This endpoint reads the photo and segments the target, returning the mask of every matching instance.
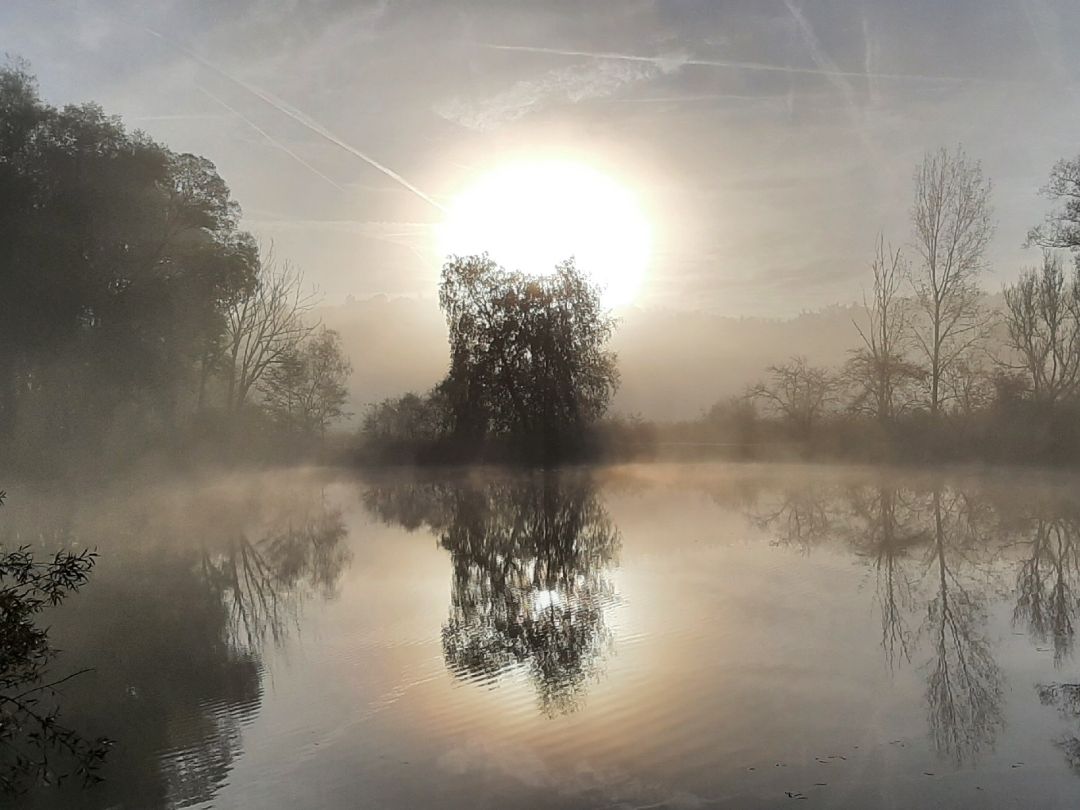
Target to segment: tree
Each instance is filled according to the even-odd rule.
[[[439,302],[446,316],[450,334],[451,368],[440,388],[449,401],[453,434],[460,438],[477,439],[489,434],[507,436],[553,457],[573,447],[585,426],[603,415],[619,381],[614,354],[605,348],[616,326],[613,318],[602,308],[598,291],[569,260],[557,266],[551,275],[535,276],[504,270],[485,255],[452,258],[443,267]]]
[[[863,301],[868,323],[864,327],[854,322],[863,345],[854,350],[845,368],[845,376],[854,383],[857,392],[854,402],[854,409],[867,412],[882,423],[889,423],[912,403],[912,385],[921,378],[921,370],[907,359],[910,319],[907,303],[900,295],[901,283],[907,271],[900,249],[886,248],[884,236],[879,234],[876,254],[872,264],[874,282],[872,299]]]
[[[922,263],[909,274],[919,315],[911,330],[915,343],[925,358],[929,383],[928,405],[932,418],[940,414],[945,396],[943,381],[950,367],[984,336],[987,319],[980,308],[981,294],[977,281],[984,268],[984,254],[993,232],[990,198],[991,184],[984,179],[981,164],[968,158],[960,146],[952,154],[944,149],[927,155],[915,172],[915,198],[911,213],[915,235],[915,246]]]
[[[277,262],[272,251],[267,251],[260,263],[252,290],[248,295],[237,297],[227,309],[224,347],[222,361],[226,382],[226,406],[230,412],[237,413],[245,406],[251,393],[271,370],[297,355],[300,346],[316,329],[304,320],[314,305],[314,295],[305,288],[303,273],[287,262]]]
[[[752,387],[748,393],[748,397],[762,401],[790,423],[799,435],[807,437],[836,400],[837,381],[831,372],[826,369],[810,366],[804,356],[793,356],[788,362],[768,367],[768,379]]]
[[[55,704],[56,687],[86,670],[49,680],[48,668],[58,652],[50,643],[47,628],[38,627],[34,619],[47,608],[57,606],[86,582],[96,561],[96,553],[86,550],[76,552],[59,551],[47,563],[36,560],[28,546],[0,553],[0,742],[4,746],[0,758],[0,793],[15,793],[36,783],[47,784],[64,779],[65,767],[88,784],[100,779],[98,772],[113,742],[106,738],[88,739],[59,722],[59,706]],[[0,506],[6,494],[0,490]]]
[[[31,444],[40,439],[94,441],[103,436],[120,407],[139,408],[139,415],[169,427],[194,394],[196,367],[222,333],[224,304],[252,286],[258,255],[251,237],[238,229],[239,209],[211,162],[192,155],[174,153],[140,133],[128,133],[119,121],[92,104],[54,108],[40,101],[34,81],[22,65],[0,68],[0,263],[4,292],[0,299],[0,436]]]
[[[287,353],[278,363],[270,366],[260,384],[266,409],[280,423],[309,436],[323,436],[329,424],[344,415],[344,406],[348,396],[346,382],[352,368],[341,347],[340,335],[334,330],[322,328]]]
[[[1059,254],[1044,249],[1042,268],[1026,268],[1016,283],[1005,288],[1004,293],[1008,345],[1020,360],[1008,367],[1023,372],[1031,395],[1036,402],[1052,405],[1062,399],[1074,396],[1080,381],[1080,270],[1067,281]]]
[[[421,396],[411,392],[396,398],[388,398],[379,403],[369,406],[363,420],[361,430],[366,439],[374,441],[433,441],[446,434],[447,425],[447,412],[445,399],[437,390]]]
[[[1062,203],[1062,207],[1050,212],[1044,223],[1031,229],[1028,235],[1028,243],[1051,249],[1060,248],[1068,249],[1076,253],[1080,248],[1080,156],[1069,160],[1060,160],[1053,166],[1048,183],[1041,190],[1044,196]]]

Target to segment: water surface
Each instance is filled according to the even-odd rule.
[[[1080,667],[1073,652],[1080,582],[1080,478],[1060,474],[1008,471],[921,472],[808,466],[656,465],[541,474],[465,470],[366,477],[307,469],[128,484],[81,496],[11,486],[0,529],[6,543],[96,545],[102,558],[89,586],[49,617],[61,655],[53,670],[95,669],[64,686],[64,718],[87,733],[117,739],[101,786],[26,797],[27,807],[414,808],[564,808],[831,807],[1076,807],[1080,790]]]

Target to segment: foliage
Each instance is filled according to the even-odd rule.
[[[533,276],[500,268],[486,255],[453,258],[444,265],[439,299],[449,327],[451,356],[450,371],[438,388],[448,399],[453,436],[474,441],[488,435],[511,436],[529,451],[556,457],[572,449],[581,437],[584,427],[604,414],[619,381],[615,357],[606,347],[615,327],[614,319],[602,308],[598,291],[570,260],[557,266],[551,275]]]
[[[348,393],[346,385],[351,366],[342,349],[338,333],[322,327],[297,346],[293,347],[275,364],[270,366],[260,386],[267,410],[279,423],[304,435],[322,437],[331,422],[343,416]]]
[[[33,79],[17,64],[0,70],[0,263],[4,290],[0,307],[0,436],[34,442],[92,441],[102,435],[121,406],[138,402],[147,418],[171,426],[191,391],[195,368],[224,330],[223,307],[252,287],[258,261],[253,239],[238,229],[239,209],[211,162],[193,155],[174,153],[138,132],[132,133],[94,104],[54,108],[40,101]]]
[[[202,157],[172,151],[91,104],[55,108],[41,101],[34,81],[22,63],[0,67],[0,297],[0,453],[26,467],[47,472],[89,457],[125,462],[148,448],[190,453],[192,436],[208,432],[216,453],[237,451],[259,433],[267,410],[301,423],[304,432],[320,437],[329,421],[341,415],[339,390],[320,382],[317,405],[283,378],[302,386],[319,354],[329,360],[327,339],[305,345],[317,326],[307,317],[315,301],[298,270],[267,252],[261,258],[253,237],[239,228],[240,210],[212,162]],[[336,369],[318,371],[324,379],[338,375],[345,362],[337,350]],[[274,391],[263,401],[256,394]]]
[[[19,792],[34,784],[60,783],[71,774],[89,784],[99,779],[98,772],[113,742],[105,738],[89,740],[60,722],[59,709],[55,702],[56,687],[86,670],[49,681],[48,667],[57,653],[49,644],[48,631],[35,624],[35,619],[46,607],[58,605],[85,583],[96,560],[95,552],[58,552],[47,562],[37,561],[26,546],[0,554],[0,740],[4,745],[4,755],[0,760],[0,792]]]

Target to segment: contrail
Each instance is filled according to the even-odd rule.
[[[479,43],[481,47],[497,50],[630,61],[652,63],[660,66],[683,65],[703,66],[782,73],[815,75],[850,78],[863,78],[870,77],[883,80],[908,81],[932,83],[961,84],[1025,84],[1017,81],[976,77],[957,77],[902,73],[877,72],[870,74],[860,71],[830,70],[818,68],[791,66],[757,62],[673,56],[646,56],[616,52],[574,50],[533,46]]]
[[[212,93],[204,88],[197,85],[198,89],[212,100],[237,117],[258,133],[273,146],[284,152],[298,163],[342,192],[347,191],[344,187],[309,163],[285,145],[277,141],[253,121]]]
[[[385,165],[347,143],[313,119],[272,94],[246,82],[230,74],[183,45],[173,42],[158,32],[145,28],[147,32],[173,47],[178,49],[199,63],[246,90],[280,112],[386,175],[411,192],[440,211],[446,211],[442,205],[402,176]]]
[[[867,133],[863,113],[856,99],[855,91],[847,76],[842,76],[836,64],[823,48],[810,23],[801,10],[792,0],[785,0],[785,4],[794,19],[800,35],[804,42],[815,65],[822,70],[828,80],[841,94],[853,126],[873,158],[879,157],[877,148]]]

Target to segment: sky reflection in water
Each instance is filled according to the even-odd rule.
[[[527,474],[386,475],[365,481],[309,470],[142,487],[90,498],[33,498],[15,491],[1,531],[47,544],[57,539],[99,546],[103,561],[87,589],[51,618],[63,668],[96,667],[64,693],[69,723],[119,740],[102,786],[86,793],[28,797],[25,806],[386,807],[771,807],[805,796],[817,806],[917,805],[1067,807],[1080,787],[1080,675],[1074,653],[1080,555],[1080,502],[1073,477],[1031,473],[934,474],[838,468],[701,465]]]

